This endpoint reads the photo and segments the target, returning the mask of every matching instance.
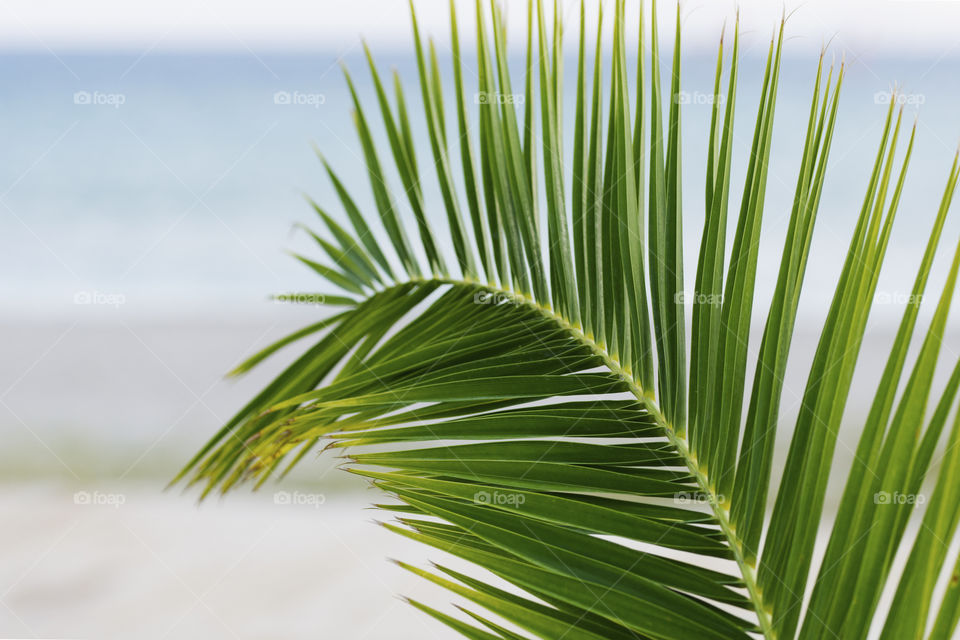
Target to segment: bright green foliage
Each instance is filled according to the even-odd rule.
[[[411,604],[469,639],[865,638],[872,625],[885,640],[953,638],[960,611],[959,560],[948,553],[960,519],[960,420],[953,416],[960,379],[960,361],[944,388],[935,391],[934,378],[960,264],[959,246],[907,378],[903,378],[922,301],[960,172],[954,161],[916,280],[866,421],[822,560],[814,555],[839,430],[915,143],[892,99],[848,252],[823,326],[783,469],[773,467],[784,379],[832,143],[844,70],[818,65],[774,292],[759,345],[750,344],[759,256],[784,41],[783,23],[770,41],[734,232],[727,238],[740,46],[738,27],[719,46],[710,119],[703,226],[691,300],[686,300],[683,267],[681,20],[678,10],[670,75],[662,79],[656,22],[627,25],[624,0],[606,3],[613,17],[589,26],[580,5],[571,155],[564,151],[562,16],[540,0],[528,4],[522,93],[514,93],[502,9],[482,0],[476,6],[477,69],[464,70],[456,15],[451,7],[454,108],[444,104],[441,58],[413,20],[415,52],[431,159],[418,161],[402,82],[394,73],[392,101],[368,48],[366,54],[376,93],[367,103],[346,74],[376,211],[361,211],[327,161],[323,161],[351,228],[339,224],[323,205],[311,202],[326,231],[312,234],[323,257],[295,256],[339,291],[323,298],[340,311],[276,343],[237,368],[240,374],[293,342],[313,343],[225,426],[180,474],[208,492],[266,478],[297,463],[318,443],[344,451],[349,467],[398,500],[381,508],[397,516],[388,529],[473,563],[516,587],[512,592],[438,564],[432,571],[400,565],[453,592],[470,607],[453,616],[416,601]],[[441,231],[421,184],[432,164],[447,223]],[[916,537],[906,535],[916,497],[927,482],[933,488]],[[393,163],[375,145],[368,114],[379,110]],[[399,199],[386,186],[394,168],[405,193]],[[385,230],[389,248],[375,243],[370,228]],[[894,595],[888,612],[878,606],[884,588]],[[893,570],[899,552],[906,569]]]

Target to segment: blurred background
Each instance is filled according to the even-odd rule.
[[[224,380],[224,373],[260,348],[325,314],[323,308],[274,304],[269,294],[317,290],[318,280],[285,253],[314,250],[295,222],[314,223],[304,193],[343,217],[311,145],[316,145],[340,174],[362,209],[372,206],[340,65],[351,68],[376,132],[386,145],[360,43],[366,38],[383,73],[396,67],[404,81],[420,154],[428,156],[406,3],[382,0],[241,2],[176,0],[149,3],[1,0],[0,8],[0,500],[0,638],[450,638],[450,633],[399,601],[394,594],[418,595],[429,588],[383,560],[387,555],[417,561],[428,553],[369,523],[377,496],[326,458],[306,460],[285,483],[197,505],[196,494],[163,489],[194,451],[287,361],[283,352],[241,380]],[[907,126],[918,120],[914,158],[837,450],[838,468],[845,469],[913,279],[960,136],[960,3],[912,1],[788,2],[686,0],[682,3],[685,233],[690,284],[703,217],[703,179],[717,41],[741,8],[742,52],[731,212],[737,210],[766,50],[783,11],[790,13],[767,195],[755,320],[760,328],[772,290],[790,209],[818,54],[827,45],[826,62],[846,60],[847,75],[785,393],[778,460],[782,459],[819,332],[864,192],[893,86],[899,87]],[[451,83],[448,2],[417,0],[423,30],[436,38],[446,83]],[[567,20],[567,109],[573,109],[578,2],[560,1]],[[472,1],[458,1],[468,98],[475,64]],[[520,85],[526,2],[505,3],[516,60],[514,85]],[[938,293],[959,227],[956,213],[949,220],[929,291]],[[951,368],[960,350],[956,323],[951,322],[943,358]],[[662,1],[661,33],[670,33],[675,3]],[[440,203],[434,175],[425,175],[427,202]],[[831,497],[842,488],[841,472],[830,484]],[[438,207],[434,225],[446,225]],[[588,20],[599,3],[587,2]]]

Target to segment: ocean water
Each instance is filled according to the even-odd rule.
[[[246,304],[270,292],[313,285],[313,277],[284,256],[282,249],[310,247],[290,226],[295,222],[313,220],[300,195],[307,192],[338,216],[341,211],[311,149],[312,142],[330,159],[364,209],[372,203],[351,118],[352,106],[335,53],[296,56],[216,55],[5,55],[0,58],[0,107],[3,113],[2,201],[3,273],[0,292],[13,315],[68,314],[76,290],[123,294],[128,308],[182,315],[187,300],[201,307]],[[954,114],[960,101],[959,60],[849,60],[831,164],[814,251],[822,257],[842,249],[860,204],[885,111],[882,93],[898,82],[907,93],[904,117],[908,126],[920,114],[917,143],[894,248],[911,257],[927,232],[960,131]],[[764,227],[771,239],[781,236],[793,189],[816,60],[788,57],[784,62]],[[693,259],[702,217],[703,175],[714,58],[699,56],[684,59],[684,89],[690,100],[683,113],[687,256]],[[738,199],[756,111],[762,59],[748,50],[741,66],[732,197]],[[430,166],[413,60],[393,54],[378,60],[383,74],[395,68],[404,80],[424,172]],[[385,160],[389,155],[364,61],[350,54],[342,60],[353,72]],[[425,176],[429,209],[437,227],[445,225],[433,174]],[[568,113],[574,101],[573,60],[566,61]],[[765,243],[765,257],[775,260],[781,240]],[[813,278],[821,275],[819,258],[812,266]],[[515,85],[523,78],[517,64]]]
[[[310,241],[292,225],[315,220],[302,195],[308,194],[342,220],[342,212],[312,148],[313,144],[331,161],[364,210],[373,207],[340,63],[351,69],[387,166],[389,154],[365,61],[355,50],[340,59],[335,52],[298,55],[216,54],[3,54],[0,58],[0,128],[5,153],[0,155],[0,291],[6,347],[1,367],[0,429],[24,448],[12,455],[15,469],[83,466],[117,447],[182,452],[197,445],[276,369],[275,363],[241,383],[223,383],[222,375],[245,354],[324,312],[269,303],[269,293],[318,290],[317,278],[286,255],[285,250],[314,251]],[[819,325],[831,297],[877,147],[890,87],[898,83],[904,93],[905,130],[919,117],[914,156],[905,192],[872,326],[878,361],[910,287],[960,133],[959,59],[875,59],[849,60],[835,137],[802,305],[793,385],[799,395]],[[772,290],[791,203],[817,60],[790,53],[788,42],[779,96],[766,203],[756,319],[762,319]],[[699,54],[683,58],[684,197],[687,281],[692,282],[703,215],[703,174],[715,58]],[[745,50],[740,71],[731,213],[732,233],[756,111],[764,51]],[[398,71],[407,92],[430,217],[437,228],[446,227],[420,113],[414,60],[393,53],[377,58],[382,73]],[[572,129],[575,60],[566,60],[567,129]],[[942,283],[947,251],[936,265],[931,292]],[[952,245],[960,228],[953,215],[943,243]],[[521,86],[522,60],[514,60],[515,86]],[[400,192],[395,172],[389,173],[397,196]],[[468,83],[474,62],[466,59]]]

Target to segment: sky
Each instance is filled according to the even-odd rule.
[[[143,52],[197,50],[258,51],[348,50],[356,46],[359,34],[381,47],[407,47],[409,36],[408,4],[403,0],[233,0],[167,0],[160,2],[117,0],[0,0],[0,49],[63,52],[98,50],[119,50]],[[906,55],[939,56],[960,55],[960,0],[720,0],[686,0],[681,3],[687,47],[714,48],[718,27],[740,7],[744,42],[760,44],[767,40],[781,12],[791,13],[789,30],[797,45],[817,50],[828,39],[857,55]],[[424,30],[444,42],[448,29],[448,0],[415,0]],[[505,0],[511,31],[519,38],[527,0]],[[465,19],[473,15],[473,0],[455,0],[459,12]],[[579,10],[579,0],[561,0],[565,15],[574,16]],[[673,1],[661,1],[664,26],[672,20]],[[587,0],[592,13],[598,3]],[[637,7],[637,0],[628,0],[628,4]]]

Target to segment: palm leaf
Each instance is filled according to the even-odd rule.
[[[824,69],[823,56],[812,75],[812,95],[779,270],[755,360],[749,326],[754,322],[760,246],[783,49],[782,22],[769,44],[736,227],[727,238],[739,59],[738,22],[727,54],[721,37],[714,82],[714,105],[710,112],[704,224],[698,248],[693,300],[684,300],[681,112],[681,19],[678,9],[669,78],[662,79],[656,19],[640,22],[636,73],[629,69],[625,0],[613,2],[609,61],[604,57],[603,18],[593,27],[580,3],[571,166],[566,165],[562,95],[562,21],[557,6],[529,2],[523,93],[513,93],[503,12],[495,2],[477,1],[476,119],[469,112],[456,15],[451,4],[455,112],[449,119],[443,99],[443,70],[433,42],[412,21],[421,98],[446,228],[433,228],[399,75],[392,107],[370,50],[366,51],[391,156],[410,208],[409,219],[385,183],[389,169],[381,160],[364,105],[367,103],[346,75],[376,211],[362,212],[334,171],[323,160],[352,229],[312,202],[326,232],[309,231],[323,257],[295,256],[342,294],[312,295],[344,309],[290,335],[238,366],[240,374],[295,342],[314,343],[220,430],[177,477],[222,492],[246,481],[261,483],[321,443],[396,500],[379,506],[397,520],[384,526],[484,569],[480,578],[437,565],[430,570],[400,564],[470,604],[449,614],[413,600],[411,604],[468,639],[865,638],[874,627],[883,638],[951,638],[960,615],[956,559],[948,548],[960,522],[960,418],[947,429],[960,386],[960,362],[943,389],[935,385],[935,373],[960,265],[960,244],[908,376],[904,379],[918,316],[960,171],[954,160],[909,300],[865,423],[822,560],[814,554],[839,432],[914,146],[892,100],[781,471],[772,466],[784,381],[836,124],[844,67]],[[934,488],[922,517],[913,503],[882,498],[918,495],[926,481]],[[425,264],[408,240],[408,229],[420,236]],[[913,517],[922,526],[915,540],[905,534]],[[374,242],[371,229],[385,232],[387,247]],[[508,591],[489,582],[489,574],[514,586]],[[879,599],[886,589],[894,598],[883,612]]]

